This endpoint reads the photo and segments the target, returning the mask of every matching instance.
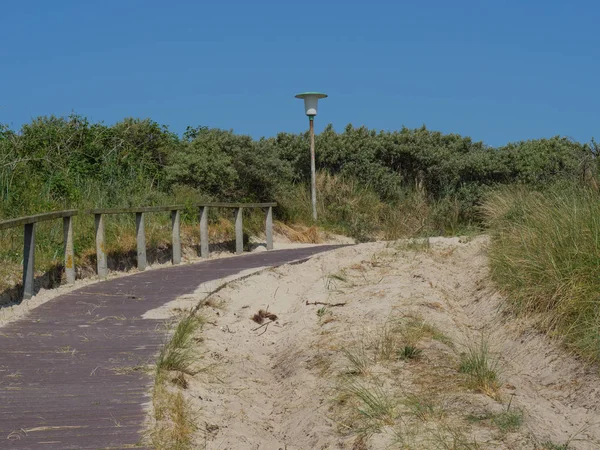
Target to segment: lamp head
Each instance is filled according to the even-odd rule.
[[[312,92],[301,93],[296,95],[295,97],[304,100],[305,110],[306,115],[312,118],[317,115],[317,111],[318,99],[325,98],[328,96],[324,93]]]

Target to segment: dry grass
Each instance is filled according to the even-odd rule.
[[[421,340],[428,338],[439,341],[452,349],[454,345],[450,338],[449,338],[436,327],[424,321],[422,317],[413,315],[407,315],[399,320],[397,327],[403,341],[408,345],[416,346]]]
[[[344,373],[354,375],[361,375],[365,376],[369,374],[371,366],[373,362],[366,349],[363,341],[358,344],[349,348],[342,348],[342,352],[346,358],[348,365]]]
[[[149,439],[152,446],[158,449],[181,450],[189,450],[194,448],[193,435],[197,428],[194,415],[189,402],[177,388],[186,389],[188,384],[186,374],[191,375],[195,373],[193,366],[196,360],[196,355],[193,349],[194,336],[203,324],[203,319],[195,313],[187,313],[177,325],[170,339],[163,347],[157,360],[152,401],[154,410],[154,426],[149,432]]]
[[[394,243],[394,249],[399,252],[404,252],[408,251],[417,252],[427,252],[431,251],[431,243],[429,238],[423,238],[421,239],[412,239],[400,240]]]
[[[273,226],[274,233],[275,232],[283,235],[292,242],[305,243],[321,243],[322,239],[320,235],[319,230],[316,226],[307,227],[298,225],[291,226],[279,221],[274,221]]]
[[[335,379],[336,395],[332,400],[330,414],[343,435],[356,435],[355,444],[360,448],[367,448],[373,435],[378,434],[377,445],[386,445],[390,448],[411,449],[457,449],[470,450],[479,449],[480,445],[473,436],[472,425],[464,416],[464,405],[459,399],[465,395],[464,378],[456,368],[457,361],[452,342],[434,326],[415,316],[405,316],[397,318],[390,318],[372,333],[364,333],[339,349],[345,363],[328,365],[342,370]],[[493,425],[500,431],[509,430],[517,420],[511,413],[510,417],[498,416]],[[434,339],[445,345],[430,345]]]
[[[189,402],[184,397],[182,393],[171,390],[162,379],[157,379],[153,394],[153,404],[156,423],[150,434],[150,442],[153,448],[164,450],[190,450],[194,448],[193,435],[197,428],[195,421],[194,415]]]

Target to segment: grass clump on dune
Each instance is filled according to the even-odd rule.
[[[567,345],[581,355],[597,362],[600,358],[600,195],[593,189],[577,187],[557,187],[544,193],[528,191],[523,188],[502,189],[489,197],[483,209],[492,230],[492,241],[489,253],[492,279],[507,297],[513,310],[518,313],[533,315],[539,323],[540,328],[562,338]]]
[[[198,356],[194,349],[194,337],[204,322],[201,316],[192,313],[186,315],[177,325],[172,335],[161,350],[157,360],[152,402],[154,410],[154,424],[149,433],[149,440],[154,448],[180,450],[190,450],[194,448],[193,435],[197,428],[193,411],[190,402],[186,399],[181,390],[174,389],[175,385],[183,389],[187,387],[186,375],[192,375],[196,373],[192,368]],[[178,374],[173,378],[169,377],[173,372]]]

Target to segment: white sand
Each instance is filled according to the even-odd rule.
[[[422,341],[423,357],[417,362],[375,366],[388,388],[403,396],[427,382],[432,393],[443,399],[445,423],[465,423],[466,414],[505,411],[510,400],[512,410],[523,410],[524,423],[516,432],[502,433],[488,421],[464,426],[464,435],[486,449],[542,449],[546,440],[559,444],[570,441],[570,449],[600,449],[600,378],[597,372],[563,352],[559,345],[499,311],[502,300],[487,284],[486,237],[464,242],[457,238],[431,240],[433,246],[429,252],[415,252],[381,243],[363,244],[315,256],[306,263],[265,270],[243,280],[233,282],[209,298],[210,303],[200,310],[208,319],[198,351],[203,355],[197,365],[211,369],[188,378],[188,388],[182,391],[197,413],[197,448],[238,450],[257,449],[333,449],[438,448],[417,435],[430,426],[428,419],[418,423],[414,436],[402,436],[414,442],[402,448],[393,437],[393,427],[384,428],[365,442],[358,442],[352,432],[344,432],[344,421],[334,400],[341,367],[348,362],[340,350],[367,336],[374,336],[390,318],[420,317],[454,341],[457,350],[433,340]],[[443,390],[458,378],[458,357],[468,343],[477,342],[483,331],[498,359],[502,388],[495,399],[457,385],[445,395]],[[277,321],[261,328],[249,318],[261,308],[277,314]],[[207,299],[206,287],[185,299],[187,306]],[[327,307],[320,318],[316,312],[323,306],[306,303],[346,303],[338,307]]]

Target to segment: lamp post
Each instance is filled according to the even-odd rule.
[[[326,94],[315,92],[306,92],[304,93],[298,94],[294,97],[304,100],[305,110],[306,115],[309,117],[310,133],[310,143],[311,165],[311,190],[312,208],[313,220],[317,222],[316,181],[315,155],[314,140],[314,118],[317,114],[318,99],[327,98]]]

